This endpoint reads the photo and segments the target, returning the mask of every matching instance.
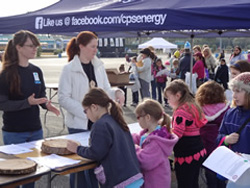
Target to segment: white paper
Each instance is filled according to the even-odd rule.
[[[233,182],[236,182],[246,170],[250,168],[250,161],[242,156],[235,153],[231,150],[224,146],[220,146],[210,154],[210,155],[205,161],[203,164],[204,166],[221,175],[225,177]]]
[[[140,132],[142,129],[139,124],[138,121],[137,123],[133,123],[128,125],[129,128],[131,133],[140,133]]]
[[[78,133],[66,135],[56,137],[50,138],[48,139],[56,139],[61,138],[73,140],[80,143],[83,146],[89,146],[90,131],[88,131],[84,132]]]
[[[5,161],[7,159],[1,158],[0,157],[0,161]]]
[[[0,147],[0,152],[2,152],[8,154],[15,154],[13,155],[19,154],[26,153],[34,151],[29,149],[28,149],[24,147],[20,147],[22,146],[11,144],[13,145],[5,145]]]
[[[33,160],[34,161],[39,164],[44,165],[50,168],[50,169],[54,169],[60,167],[68,166],[69,165],[73,165],[78,163],[82,160],[75,160],[65,157],[60,156],[55,154],[51,154],[43,157],[28,157],[27,159]]]
[[[169,76],[171,72],[167,69],[164,69],[162,70],[158,72],[157,71],[156,77],[164,75]]]
[[[27,149],[31,149],[36,147],[36,146],[35,142],[24,142],[26,143],[16,144],[19,146]]]

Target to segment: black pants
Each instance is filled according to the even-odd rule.
[[[217,174],[214,172],[206,168],[205,169],[205,173],[207,185],[207,188],[226,188],[226,182],[217,178]]]
[[[125,98],[124,104],[126,107],[127,97],[127,87],[123,86],[120,86],[122,87],[118,87],[122,90],[123,90]]]
[[[139,100],[139,92],[137,91],[133,92],[132,93],[132,97],[133,103],[134,103],[138,104]]]
[[[198,161],[194,160],[189,164],[188,165],[185,161],[181,166],[177,161],[175,164],[175,170],[178,186],[178,188],[199,188],[199,184],[198,183],[200,167],[201,167],[203,160],[201,159]]]

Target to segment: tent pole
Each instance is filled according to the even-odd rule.
[[[222,51],[222,37],[221,36],[223,32],[221,31],[218,32],[218,33],[220,37],[220,54]]]
[[[190,39],[191,37],[191,42],[190,57],[191,57],[190,60],[190,87],[189,85],[191,92],[192,90],[192,76],[193,62],[193,49],[192,51],[193,46],[193,42],[194,34],[191,34]]]

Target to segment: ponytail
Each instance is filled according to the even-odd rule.
[[[166,126],[168,132],[171,133],[171,129],[170,124],[171,126],[171,120],[169,116],[169,115],[164,112],[161,114],[163,115],[163,119],[161,123],[162,128],[164,126]]]
[[[111,105],[110,112],[111,116],[115,119],[124,131],[129,131],[129,129],[126,122],[125,121],[123,117],[123,112],[121,108],[118,103],[114,102],[111,98],[110,100]]]
[[[10,91],[11,94],[15,94],[19,95],[21,94],[20,85],[20,78],[18,72],[18,63],[19,59],[18,58],[18,54],[12,38],[8,43],[5,49],[5,52],[3,56],[3,62],[2,71],[0,72],[4,72],[6,75],[7,82],[9,83],[10,87],[9,91]]]
[[[73,37],[67,45],[66,51],[68,56],[68,62],[69,62],[73,59],[76,54],[80,54],[79,53],[80,50],[78,45],[77,44],[76,37]]]

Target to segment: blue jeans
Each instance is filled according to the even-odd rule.
[[[75,178],[77,174],[77,188],[84,188],[82,187],[91,188],[98,188],[98,182],[94,173],[94,169],[89,169],[91,170],[87,170],[75,173],[70,174],[70,187],[73,188],[75,187]],[[69,134],[79,133],[81,132],[85,132],[89,130],[77,129],[70,128],[68,126],[68,130]]]
[[[43,139],[43,130],[41,129],[37,131],[25,132],[12,132],[2,131],[3,139],[4,144],[6,145],[13,144],[17,144],[21,143],[34,141],[38,140]],[[29,183],[22,186],[24,188],[33,188],[35,187],[35,183]],[[16,187],[17,188],[20,186]]]
[[[25,132],[12,132],[2,131],[3,139],[4,144],[6,145],[13,144],[17,144],[21,143],[34,141],[38,140],[43,139],[43,130],[41,129],[37,131]]]

